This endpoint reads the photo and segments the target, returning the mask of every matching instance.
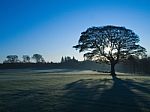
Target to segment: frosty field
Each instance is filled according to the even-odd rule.
[[[117,78],[112,78],[109,74],[105,73],[99,73],[91,71],[69,70],[64,70],[58,69],[56,70],[1,70],[0,73],[0,112],[150,112],[150,76],[144,76],[125,74],[118,74]]]

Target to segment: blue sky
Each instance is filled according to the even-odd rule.
[[[150,55],[150,44],[149,46],[150,38],[150,1],[148,0],[0,0],[0,62],[5,59],[6,56],[10,54],[16,54],[21,57],[25,54],[32,56],[32,54],[37,53],[42,54],[47,61],[59,62],[62,56],[74,56],[81,61],[83,59],[82,54],[71,47],[77,44],[81,32],[86,30],[89,27],[93,26],[114,25],[124,26],[127,28],[132,29],[135,33],[139,35],[140,39],[140,44],[146,48]]]

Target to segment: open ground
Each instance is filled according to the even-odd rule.
[[[150,112],[150,76],[143,76],[126,74],[122,74],[118,73],[118,76],[113,78],[107,73],[100,73],[91,71],[69,70],[65,69],[49,70],[29,70],[25,69],[23,70],[1,70],[0,73],[0,112]]]

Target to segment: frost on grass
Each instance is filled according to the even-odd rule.
[[[30,71],[9,72],[5,72],[0,74],[0,112],[31,112],[36,111],[41,112],[45,111],[54,112],[96,112],[103,111],[108,112],[112,111],[117,112],[150,112],[149,104],[150,106],[150,76],[137,76],[123,75],[119,75],[118,78],[113,78],[107,74],[103,74],[99,73],[90,74],[81,71],[76,74],[63,73],[59,72],[58,75],[56,71],[53,75],[53,73],[48,71]],[[82,72],[83,74],[79,74]]]

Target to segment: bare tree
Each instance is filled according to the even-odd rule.
[[[89,59],[94,60],[100,62],[98,61],[104,60],[109,62],[111,66],[111,75],[113,76],[117,75],[115,73],[115,65],[121,60],[125,59],[129,56],[132,55],[141,56],[145,55],[146,49],[143,47],[137,44],[139,41],[139,36],[137,35],[131,30],[124,27],[114,26],[109,25],[107,26],[97,27],[93,27],[89,28],[84,32],[82,32],[79,40],[78,45],[72,47],[79,49],[79,52],[85,52],[84,56],[88,58]]]

